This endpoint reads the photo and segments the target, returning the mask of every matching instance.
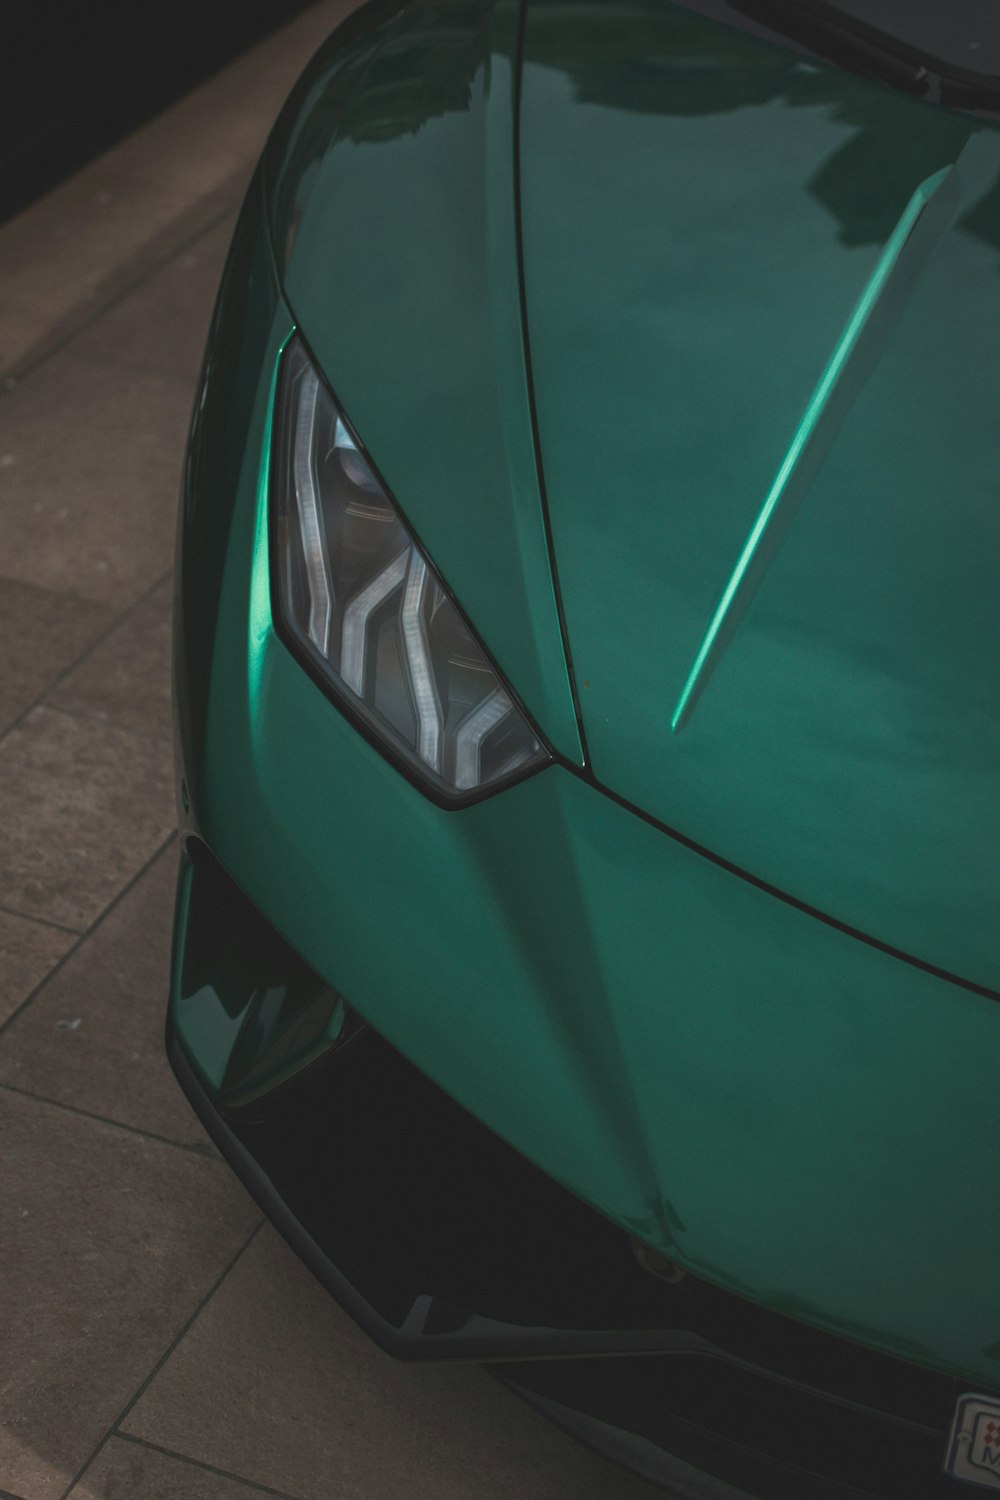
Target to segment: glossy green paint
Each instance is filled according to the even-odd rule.
[[[255,475],[259,455],[246,453],[246,433],[253,423],[264,418],[259,395],[260,360],[276,353],[267,343],[278,304],[278,292],[264,220],[264,203],[259,171],[251,182],[239,219],[217,298],[191,424],[178,521],[173,619],[175,690],[175,735],[180,763],[189,765],[189,778],[198,776],[198,750],[204,735],[222,571],[235,496],[248,471]],[[199,786],[190,784],[189,795],[199,798]],[[185,813],[182,793],[178,813]]]
[[[345,98],[337,53],[318,59],[303,90],[306,113],[288,117],[268,153],[274,242],[282,251],[285,292],[313,352],[403,512],[504,672],[555,748],[575,762],[582,754],[559,624],[534,457],[522,348],[512,147],[517,5],[506,0],[493,7],[466,0],[417,5],[386,26],[380,48],[365,61],[361,80]],[[317,123],[309,103],[332,93],[335,101]]]
[[[1000,337],[1000,134],[665,4],[532,2],[529,7],[522,112],[522,175],[527,301],[542,450],[558,567],[587,741],[597,777],[636,805],[743,869],[878,940],[987,987],[1000,989],[997,925],[1000,812],[994,777],[1000,754],[1000,523]]]
[[[557,766],[462,812],[441,811],[396,772],[351,726],[278,641],[271,616],[267,537],[270,422],[278,357],[296,322],[270,267],[255,184],[241,223],[210,345],[185,495],[178,610],[180,771],[191,791],[184,830],[205,840],[236,881],[303,957],[430,1077],[571,1190],[691,1269],[780,1310],[993,1387],[1000,1381],[1000,1302],[994,1268],[1000,1209],[989,1189],[1000,1111],[993,1061],[1000,1037],[997,1003],[899,960],[774,896],[653,827],[569,770]],[[843,550],[843,513],[810,502],[802,510],[765,587],[794,566],[807,602]],[[869,420],[890,424],[882,470],[904,451],[915,481],[920,469],[906,442],[937,454],[938,437],[910,431],[900,375],[917,367],[892,346],[868,383],[884,382]],[[889,527],[871,532],[849,602],[863,601],[889,561],[927,583],[927,545]],[[227,1076],[225,1027],[181,996],[177,963],[172,1004],[186,1044],[209,1081]],[[900,331],[928,351],[946,351],[946,323],[966,349],[984,288],[979,278],[955,326],[956,302]],[[971,381],[952,391],[929,373],[919,391],[937,420],[958,432]],[[942,670],[954,671],[952,648],[969,601],[952,602],[941,584]],[[715,703],[726,698],[729,654],[677,745],[694,744]],[[465,603],[474,584],[459,546],[447,578]],[[426,529],[439,563],[447,518],[427,502]],[[648,595],[647,566],[636,538],[630,598]],[[343,318],[342,362],[367,370]],[[705,539],[723,579],[735,558]],[[838,775],[833,742],[813,774]],[[854,411],[842,434],[870,450],[871,429],[853,433]],[[322,358],[338,392],[337,349],[329,343]],[[789,411],[808,384],[796,377],[785,390]],[[521,501],[499,508],[512,536]],[[690,618],[691,660],[706,623]],[[965,412],[970,431],[979,431],[980,399]],[[953,539],[939,512],[939,557]],[[888,205],[886,235],[906,204]],[[302,326],[316,350],[323,330]],[[661,700],[665,737],[673,699]],[[866,245],[868,276],[879,248]],[[990,355],[984,329],[976,357]],[[704,462],[722,462],[709,442]]]
[[[827,454],[838,429],[885,342],[887,317],[898,317],[913,284],[942,235],[951,228],[963,204],[959,163],[982,138],[970,140],[957,164],[939,170],[918,186],[887,242],[810,401],[702,642],[670,724],[675,733],[684,727],[752,599]]]
[[[554,768],[461,813],[438,810],[362,739],[277,640],[268,611],[265,461],[274,358],[292,322],[284,312],[267,339],[224,571],[206,732],[191,782],[202,789],[190,823],[297,950],[431,1077],[575,1192],[689,1267],[782,1310],[993,1385],[1000,1375],[1000,1306],[993,1266],[1000,1211],[987,1191],[1000,1111],[992,1062],[1000,1027],[998,1006],[844,935],[679,844],[566,770]],[[199,1020],[190,1005],[177,1016],[197,1057]]]

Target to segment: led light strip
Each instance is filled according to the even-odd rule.
[[[481,748],[485,737],[511,712],[512,704],[506,693],[498,687],[493,693],[471,711],[457,729],[456,741],[455,785],[461,789],[469,789],[479,784]]]
[[[368,626],[372,613],[401,586],[405,577],[412,549],[407,547],[369,584],[353,598],[345,611],[342,630],[340,673],[344,681],[359,697],[363,696],[366,665]]]
[[[310,601],[307,631],[310,639],[323,654],[327,654],[333,606],[333,594],[319,508],[318,487],[314,464],[316,419],[319,394],[319,381],[312,369],[307,368],[302,375],[298,399],[294,451],[294,484],[303,554],[308,578]]]
[[[402,631],[418,720],[417,752],[422,760],[435,771],[440,772],[443,720],[423,618],[423,606],[429,575],[427,565],[414,548],[411,553],[408,575],[401,614]]]

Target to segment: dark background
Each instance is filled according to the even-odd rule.
[[[115,0],[7,0],[0,25],[0,221],[7,218],[309,5],[307,0]]]

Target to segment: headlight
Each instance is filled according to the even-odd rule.
[[[376,476],[298,338],[285,350],[278,401],[276,462],[272,477],[274,517],[272,565],[283,632],[336,698],[357,714],[383,748],[395,753],[420,781],[451,801],[467,800],[544,764],[551,757],[491,665],[482,648]]]

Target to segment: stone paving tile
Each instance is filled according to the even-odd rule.
[[[17,914],[48,919],[81,931],[90,926],[115,896],[163,844],[176,823],[170,747],[161,741],[41,706],[35,709],[0,741],[0,905]]]
[[[0,555],[5,575],[52,590],[69,592],[123,610],[172,565],[179,482],[192,400],[189,382],[61,353],[34,372],[29,379],[4,396],[0,461]]]
[[[180,1458],[157,1451],[128,1439],[113,1437],[71,1491],[68,1500],[258,1500],[263,1494],[272,1493],[222,1475],[215,1470],[201,1468]]]
[[[73,342],[74,354],[96,359],[112,358],[116,364],[174,376],[187,382],[193,391],[197,379],[215,298],[235,223],[235,211],[198,239],[122,300]]]
[[[307,1500],[497,1500],[651,1500],[663,1494],[597,1458],[537,1416],[483,1372],[467,1365],[399,1363],[382,1353],[333,1302],[270,1228],[264,1230],[226,1279],[122,1424],[124,1431]]]
[[[5,1220],[0,1302],[3,1354],[0,1369],[0,1486],[31,1500],[53,1500],[65,1490],[249,1236],[258,1218],[254,1205],[220,1162],[0,1089],[0,1194]]]
[[[159,738],[168,747],[172,742],[170,679],[172,578],[166,579],[128,613],[100,643],[45,697],[48,705],[74,714],[92,717],[130,731]]]
[[[75,940],[74,935],[0,910],[0,1026],[4,1023],[44,978]]]
[[[63,342],[77,327],[93,319],[118,292],[174,253],[219,207],[196,205],[192,224],[189,199],[164,192],[143,179],[133,163],[122,164],[117,149],[94,162],[2,227],[0,234],[0,375],[17,370]]]
[[[109,607],[62,592],[57,593],[0,576],[0,734],[43,693],[47,686],[68,666],[79,658],[91,643],[113,622],[115,612]],[[3,472],[0,468],[0,492],[3,486]]]
[[[121,290],[176,254],[195,233],[238,204],[272,121],[306,62],[339,19],[353,7],[349,0],[322,0],[231,65],[225,72],[195,90],[7,224],[0,234],[0,375],[30,362],[90,319]]]
[[[170,941],[177,862],[177,847],[171,844],[15,1020],[0,1043],[0,1083],[186,1144],[209,1143],[171,1073],[164,1054],[163,1033],[169,978]]]

